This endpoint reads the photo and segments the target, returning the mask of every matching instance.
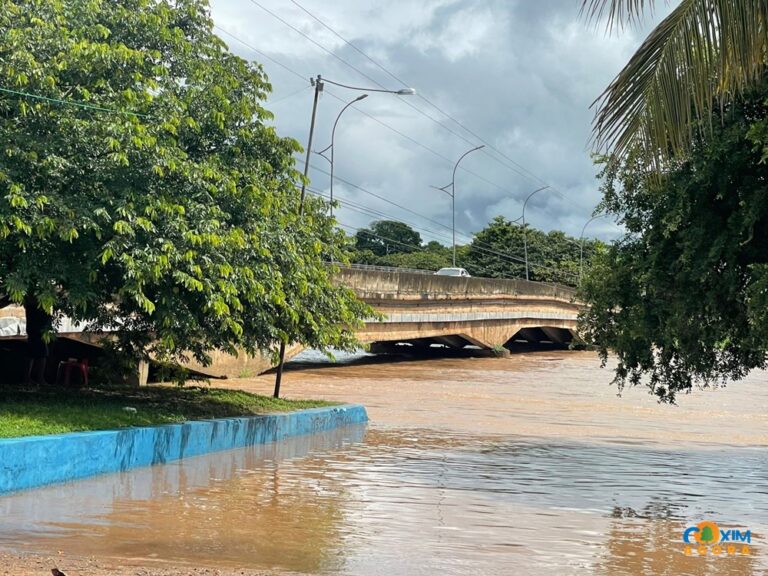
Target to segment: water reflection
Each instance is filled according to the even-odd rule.
[[[291,438],[279,443],[217,453],[168,464],[10,495],[0,499],[0,547],[51,553],[64,549],[69,554],[125,557],[136,560],[166,559],[176,563],[216,563],[220,561],[230,565],[253,560],[264,566],[290,565],[294,569],[308,572],[334,569],[334,558],[326,552],[338,539],[341,521],[339,500],[345,489],[328,478],[321,484],[312,474],[282,482],[282,468],[310,455],[316,461],[363,439],[366,427],[358,425],[317,435]]]
[[[550,355],[506,362],[475,360],[333,368],[288,373],[285,386],[293,395],[368,398],[373,424],[268,446],[211,455],[168,465],[0,498],[0,547],[128,559],[138,563],[163,562],[167,565],[248,568],[321,574],[371,575],[414,574],[583,574],[648,576],[658,574],[719,574],[740,576],[765,570],[768,527],[768,465],[764,449],[748,446],[764,442],[765,374],[757,374],[743,385],[743,396],[727,390],[698,397],[678,409],[655,405],[644,398],[618,399],[604,384],[611,375],[598,371],[592,358]],[[702,559],[683,555],[682,529],[706,519],[753,532],[753,556]],[[259,388],[261,380],[234,382],[241,387]]]
[[[678,452],[570,442],[500,441],[498,437],[436,433],[425,429],[369,430],[363,439],[359,428],[351,436],[325,435],[292,440],[285,444],[217,454],[171,465],[16,495],[0,501],[5,522],[0,544],[18,546],[21,539],[36,550],[66,549],[68,553],[123,557],[138,560],[164,559],[175,564],[246,566],[328,574],[538,573],[547,568],[562,573],[633,574],[748,574],[764,560],[757,543],[757,557],[712,559],[686,558],[682,553],[682,527],[705,518],[734,519],[757,534],[766,533],[768,480],[764,458],[759,450]]]
[[[605,548],[597,565],[596,574],[608,576],[716,576],[720,575],[741,576],[751,576],[758,573],[758,560],[753,556],[734,555],[730,557],[712,558],[689,556],[684,553],[680,536],[685,524],[665,519],[623,519],[612,522],[609,528]]]

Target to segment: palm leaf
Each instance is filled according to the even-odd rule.
[[[699,120],[710,117],[713,107],[722,106],[759,80],[765,71],[768,40],[768,0],[682,0],[672,13],[655,28],[624,68],[595,102],[598,107],[594,123],[594,142],[598,150],[623,155],[631,148],[638,147],[655,163],[683,154],[689,149]],[[641,0],[585,0],[581,9],[593,17],[607,17],[611,21],[636,17],[648,3]]]
[[[651,13],[655,4],[654,0],[583,0],[581,12],[589,21],[606,21],[608,29],[637,22],[643,14],[647,12]]]

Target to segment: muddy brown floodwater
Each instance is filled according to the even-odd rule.
[[[723,389],[698,391],[679,398],[679,406],[658,405],[643,389],[627,390],[620,399],[594,354],[583,352],[534,352],[503,359],[450,359],[327,366],[307,365],[285,372],[283,395],[360,402],[368,408],[371,424],[266,446],[214,454],[181,462],[81,481],[0,498],[0,548],[15,553],[31,552],[68,558],[82,556],[182,573],[195,569],[254,570],[278,574],[409,575],[768,575],[768,374],[759,371]],[[682,532],[703,521],[712,521],[728,534],[750,532],[750,545],[711,547],[703,557],[694,545],[687,555]],[[226,385],[264,393],[271,392],[272,376],[227,381]]]

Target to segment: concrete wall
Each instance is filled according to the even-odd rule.
[[[0,440],[0,494],[60,482],[106,473],[163,463],[212,452],[278,441],[284,438],[321,432],[344,426],[368,422],[365,408],[356,404],[280,414],[188,422],[183,424],[19,438]]]
[[[252,377],[267,371],[274,366],[271,356],[267,350],[253,357],[244,351],[235,356],[223,351],[211,351],[212,363],[208,366],[204,366],[192,359],[185,363],[185,367],[198,373],[213,378],[243,378]],[[291,345],[286,348],[285,359],[289,360],[304,349],[302,345]]]
[[[354,290],[364,300],[390,299],[394,298],[408,300],[484,299],[494,297],[505,299],[523,297],[534,299],[554,299],[567,302],[574,301],[576,291],[565,286],[520,280],[477,278],[467,278],[396,272],[385,272],[342,268],[334,277],[337,282]]]
[[[186,493],[240,476],[242,470],[250,470],[263,465],[265,460],[274,461],[303,457],[317,451],[325,452],[339,450],[352,443],[359,443],[365,438],[366,424],[346,426],[322,433],[290,437],[279,442],[252,446],[247,449],[221,451],[209,455],[179,460],[171,465],[137,468],[126,474],[117,473],[92,477],[78,481],[8,494],[0,498],[0,541],[19,538],[20,523],[14,520],[22,518],[29,522],[47,524],[53,518],[62,523],[82,521],[82,516],[109,515],[113,510],[123,507],[126,501],[155,499],[158,494],[171,495]],[[279,468],[272,467],[270,473],[279,474]]]
[[[341,268],[334,278],[337,282],[350,288],[363,300],[387,317],[381,322],[368,322],[356,335],[362,343],[410,341],[421,338],[448,338],[455,336],[473,344],[489,349],[506,344],[519,330],[527,328],[558,328],[575,333],[580,304],[575,301],[575,290],[560,285],[516,280],[454,277],[412,273]],[[243,353],[236,356],[214,350],[211,365],[205,367],[191,360],[185,366],[208,377],[219,378],[253,376],[272,368],[272,361],[267,353],[253,356]],[[84,334],[69,334],[81,340],[95,343],[96,336]],[[289,346],[286,355],[288,359],[302,350],[300,346]],[[138,378],[139,383],[146,383],[146,378]],[[0,329],[4,328],[0,314]]]
[[[344,268],[335,276],[336,281],[354,290],[358,296],[386,316],[382,322],[369,322],[356,334],[360,340],[367,343],[396,342],[411,342],[421,339],[444,339],[456,336],[466,342],[488,349],[506,345],[519,331],[531,328],[544,328],[575,333],[580,305],[575,299],[575,290],[559,285],[517,280],[454,277],[396,272],[361,270]],[[549,338],[544,330],[540,335]]]

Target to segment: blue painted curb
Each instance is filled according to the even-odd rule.
[[[368,418],[365,408],[360,405],[343,405],[331,407],[257,416],[193,421],[178,424],[43,436],[35,436],[0,440],[0,494],[107,473],[168,462],[212,452],[274,442],[289,437],[317,433],[349,425],[366,423]]]

